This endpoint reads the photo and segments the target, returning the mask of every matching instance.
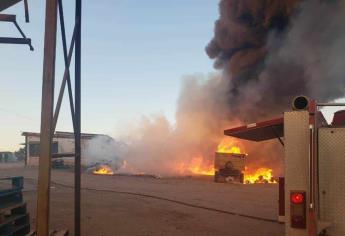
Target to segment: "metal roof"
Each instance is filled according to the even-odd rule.
[[[54,135],[54,138],[65,138],[74,139],[74,133],[72,132],[66,132],[56,131]],[[85,133],[81,133],[81,138],[84,139],[91,139],[95,137],[99,137],[102,136],[106,137],[111,138],[110,136],[102,134],[95,134]],[[40,133],[32,132],[24,132],[23,131],[22,136],[29,136],[40,137]]]
[[[21,1],[23,0],[0,0],[0,12],[12,6]]]
[[[279,138],[284,136],[284,121],[283,117],[273,119],[269,120],[250,124],[234,128],[225,130],[224,133],[225,135],[247,140],[256,141],[261,141],[268,140],[276,138]]]

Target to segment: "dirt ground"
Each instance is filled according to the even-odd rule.
[[[222,184],[212,182],[212,178],[161,178],[130,176],[97,176],[89,174],[82,174],[82,235],[99,236],[128,235],[152,236],[165,235],[198,235],[267,236],[284,235],[284,226],[276,222],[277,217],[278,185],[256,185]],[[69,170],[52,170],[51,199],[51,229],[69,229],[72,236],[73,234],[73,172]],[[21,165],[8,165],[0,164],[0,177],[9,176],[25,176],[25,183],[24,198],[28,204],[32,225],[35,227],[37,175],[39,171],[35,168],[25,168]]]

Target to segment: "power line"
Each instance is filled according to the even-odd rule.
[[[29,120],[33,122],[37,122],[37,120],[25,115],[20,114],[16,112],[6,109],[0,107],[0,111],[5,112],[7,114],[20,118],[27,120]]]

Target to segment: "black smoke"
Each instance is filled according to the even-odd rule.
[[[223,71],[223,77],[230,81],[227,96],[230,116],[246,121],[256,120],[278,114],[289,108],[290,102],[294,96],[303,94],[315,99],[325,102],[345,96],[345,49],[344,45],[345,39],[345,10],[343,1],[329,1],[311,0],[307,1],[293,0],[222,0],[219,5],[220,16],[215,25],[215,32],[214,37],[206,48],[208,56],[215,60],[215,67]]]

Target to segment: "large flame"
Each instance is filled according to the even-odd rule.
[[[178,163],[175,167],[181,175],[206,175],[210,176],[214,175],[215,171],[214,165],[213,162],[208,162],[202,157],[196,157],[191,160],[187,162],[182,162]]]
[[[187,163],[180,163],[178,168],[180,173],[184,175],[202,175],[213,176],[215,173],[214,161],[210,162],[206,161],[203,157],[196,157]],[[241,149],[238,145],[238,144],[235,140],[228,137],[224,137],[220,143],[217,148],[217,152],[222,153],[242,154],[241,153]]]
[[[199,175],[206,175],[211,176],[215,174],[215,169],[213,163],[208,165],[204,164],[202,158],[195,158],[197,159],[193,159],[191,164],[189,168],[189,170],[192,174]]]
[[[219,144],[217,148],[217,152],[220,153],[225,153],[242,154],[241,149],[238,145],[233,139],[226,137],[227,138],[223,138],[221,142]]]
[[[191,161],[179,163],[178,167],[177,167],[179,171],[182,175],[201,175],[212,176],[216,173],[215,172],[214,162],[212,160],[211,162],[207,161],[202,157],[196,157],[191,160]],[[217,148],[217,152],[224,153],[226,153],[241,154],[241,150],[240,147],[238,147],[233,139],[226,137],[221,142],[218,146]]]
[[[110,167],[106,165],[103,165],[99,166],[95,171],[94,169],[93,174],[98,175],[114,175],[114,173]]]
[[[277,183],[272,174],[273,170],[271,169],[262,167],[255,170],[250,170],[248,169],[250,168],[246,167],[244,172],[244,183],[246,184],[265,183]]]

